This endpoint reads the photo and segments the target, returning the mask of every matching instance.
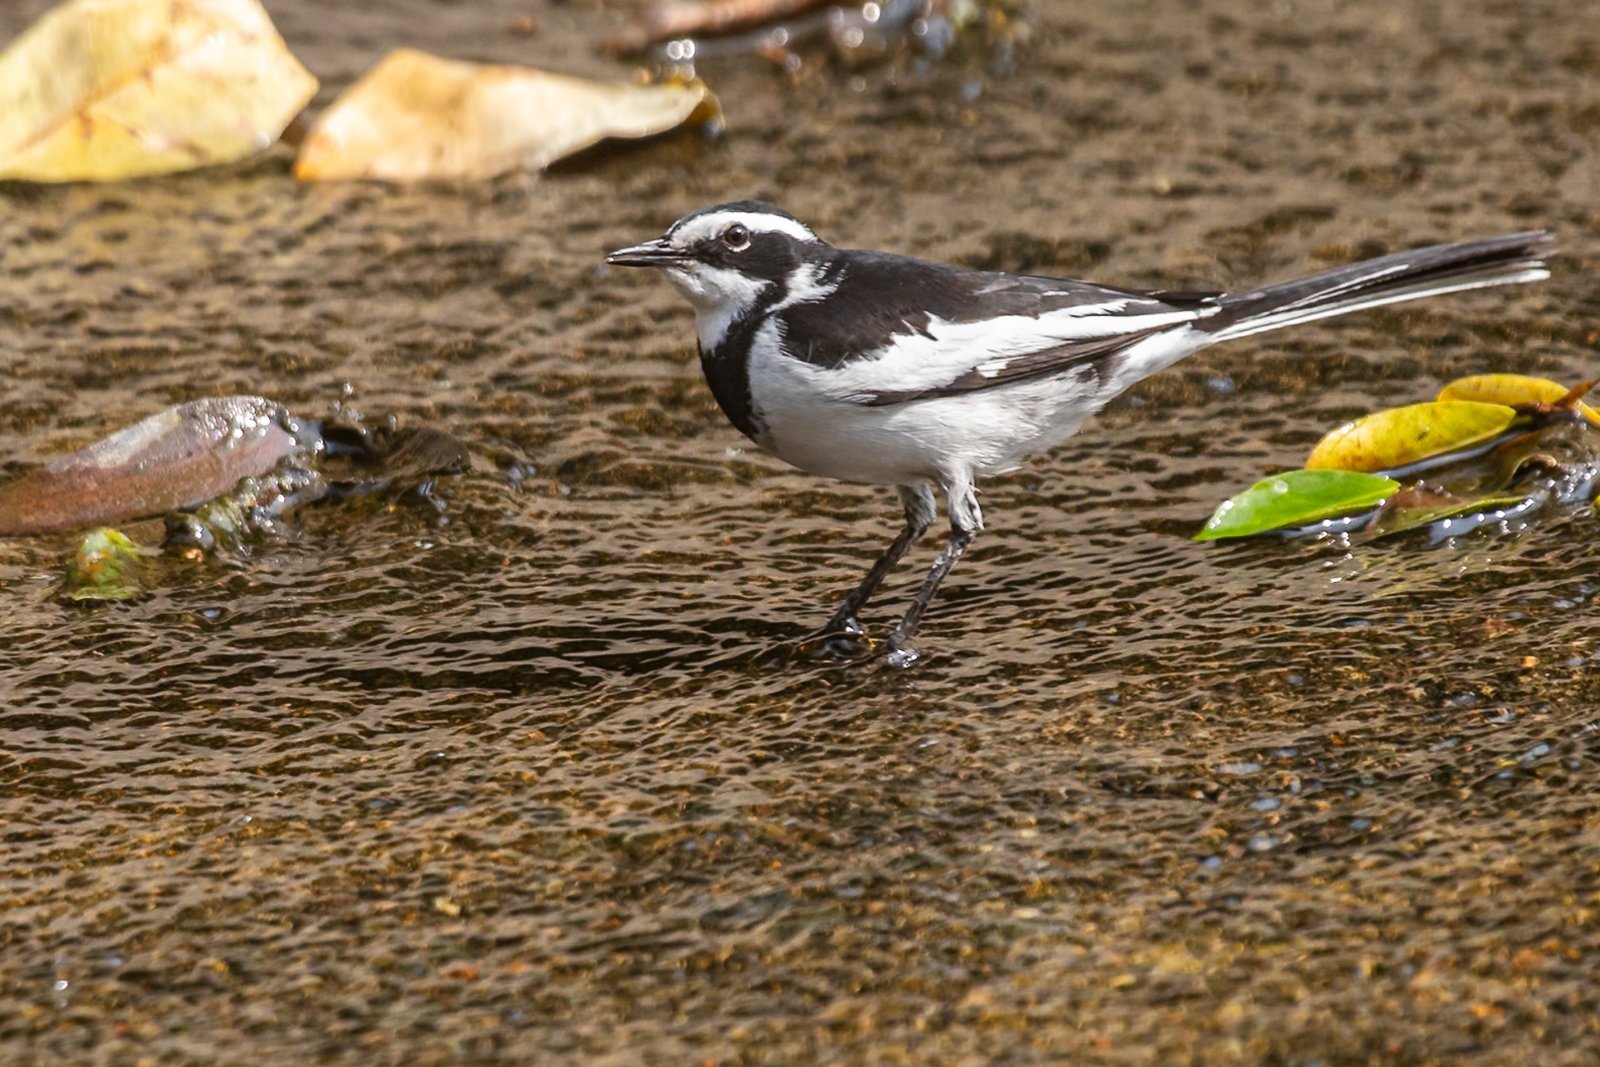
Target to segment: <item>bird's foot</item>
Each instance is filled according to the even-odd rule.
[[[910,638],[896,631],[883,641],[872,640],[853,616],[836,616],[826,626],[791,646],[804,658],[847,666],[864,666],[880,663],[893,669],[906,669],[920,661],[922,655],[910,646]]]
[[[909,638],[902,637],[897,633],[891,636],[878,651],[883,655],[885,663],[890,667],[897,669],[908,669],[921,659],[920,653],[909,646]]]
[[[837,662],[852,662],[872,657],[873,644],[853,615],[836,616],[819,630],[802,639],[798,646],[801,652],[809,658]]]
[[[842,612],[832,617],[823,627],[810,636],[814,639],[819,638],[841,636],[861,639],[865,633],[864,629],[853,614]]]

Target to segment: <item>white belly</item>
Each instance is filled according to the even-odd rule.
[[[759,443],[771,453],[808,472],[853,482],[912,485],[996,474],[1016,468],[1028,455],[1060,444],[1114,397],[1139,380],[1206,345],[1207,337],[1189,329],[1153,336],[1127,349],[1111,366],[1080,366],[1056,375],[954,395],[876,407],[861,402],[864,394],[891,390],[903,373],[879,360],[863,360],[838,368],[821,367],[781,355],[773,326],[757,332],[749,366],[751,398],[762,433]]]
[[[751,393],[763,430],[761,446],[786,461],[808,472],[852,482],[905,485],[947,481],[956,470],[987,476],[1016,468],[1028,454],[1066,439],[1099,406],[1093,403],[1098,383],[1064,379],[1030,382],[960,395],[878,407],[832,397],[818,380],[831,372],[799,361],[783,359],[752,366]]]

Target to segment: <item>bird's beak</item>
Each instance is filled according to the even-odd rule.
[[[688,258],[674,248],[662,237],[642,244],[616,250],[607,255],[606,262],[613,265],[657,267],[679,265],[688,262]]]

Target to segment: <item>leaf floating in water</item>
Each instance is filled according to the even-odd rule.
[[[124,179],[235,161],[268,148],[317,91],[317,80],[290,54],[261,5],[254,0],[72,0],[47,13],[0,55],[0,177],[45,182]]]
[[[1405,486],[1384,503],[1372,522],[1366,525],[1361,532],[1365,538],[1372,539],[1424,527],[1461,515],[1498,512],[1527,503],[1527,498],[1521,494],[1493,493],[1461,497],[1444,492],[1432,491],[1416,486]]]
[[[1399,490],[1399,482],[1373,474],[1335,470],[1298,470],[1267,478],[1221,504],[1195,539],[1201,541],[1248,536],[1292,526],[1303,525],[1327,518],[1352,514],[1379,504]]]
[[[1452,400],[1511,405],[1556,405],[1567,398],[1571,390],[1552,380],[1516,374],[1488,374],[1461,378],[1447,384],[1436,398],[1441,401]],[[1600,412],[1588,404],[1578,400],[1573,407],[1595,425],[1600,425]]]
[[[148,516],[198,504],[231,489],[241,478],[270,471],[279,460],[307,446],[299,426],[280,405],[260,397],[236,396],[198,400],[167,409],[82,450],[53,461],[0,488],[0,535],[28,534],[69,529]]]
[[[1548,506],[1589,501],[1600,487],[1600,437],[1592,411],[1580,399],[1598,383],[1588,380],[1571,389],[1550,380],[1504,373],[1463,378],[1448,384],[1435,402],[1382,411],[1347,424],[1326,435],[1315,448],[1304,470],[1268,479],[1220,506],[1196,540],[1272,531],[1311,532],[1292,528],[1343,515],[1346,521],[1317,528],[1325,532],[1336,527],[1365,541],[1427,526],[1435,544],[1484,527],[1511,529]],[[1315,476],[1371,479],[1380,508],[1363,516],[1360,482],[1314,482]]]
[[[1519,413],[1508,405],[1456,400],[1443,400],[1381,411],[1340,426],[1323,437],[1306,461],[1306,469],[1368,472],[1397,469],[1437,455],[1464,449],[1491,439],[1508,429]]]
[[[114,601],[134,599],[143,593],[140,578],[142,556],[138,545],[115,529],[100,528],[85,536],[68,568],[61,595],[65,599],[77,602]]]
[[[538,169],[610,137],[637,138],[661,133],[688,122],[713,123],[721,118],[716,99],[702,83],[647,86],[596,82],[517,67],[481,65],[447,60],[404,48],[390,54],[345,93],[320,117],[303,144],[294,172],[303,180],[370,179],[393,181],[488,178],[523,168]]]

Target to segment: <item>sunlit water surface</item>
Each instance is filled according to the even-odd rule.
[[[731,134],[715,145],[687,135],[592,157],[541,180],[408,190],[294,184],[286,149],[237,169],[106,187],[0,188],[0,470],[10,476],[169,404],[206,394],[262,392],[313,418],[340,406],[450,428],[474,451],[471,473],[304,513],[245,562],[167,564],[148,600],[86,611],[53,599],[70,537],[0,543],[0,1057],[10,1062],[554,1062],[1592,1063],[1600,1040],[1600,682],[1596,517],[1581,512],[1439,550],[1405,539],[1356,549],[1189,541],[1215,503],[1271,469],[1296,466],[1323,429],[1362,410],[1425,398],[1456,374],[1516,369],[1574,382],[1599,369],[1600,31],[1555,2],[1454,9],[1351,2],[1334,14],[1229,2],[1198,8],[1043,5],[1014,78],[994,80],[958,61],[927,76],[817,72],[796,88],[756,61],[703,70],[723,96]],[[600,267],[603,250],[650,236],[694,205],[753,194],[778,200],[837,242],[1136,285],[1238,286],[1423,242],[1548,225],[1564,242],[1556,279],[1535,290],[1456,297],[1232,344],[1150,381],[1058,452],[984,488],[987,528],[929,616],[915,670],[841,670],[783,654],[825,617],[896,527],[892,493],[815,481],[745,448],[699,381],[688,312],[659,280]],[[332,95],[392,45],[617,74],[588,49],[616,18],[593,2],[540,6],[535,38],[503,32],[525,5],[391,3],[369,13],[275,0],[278,25]],[[881,636],[932,556],[926,549],[898,573],[866,621]],[[45,5],[28,0],[0,11],[7,36]]]

